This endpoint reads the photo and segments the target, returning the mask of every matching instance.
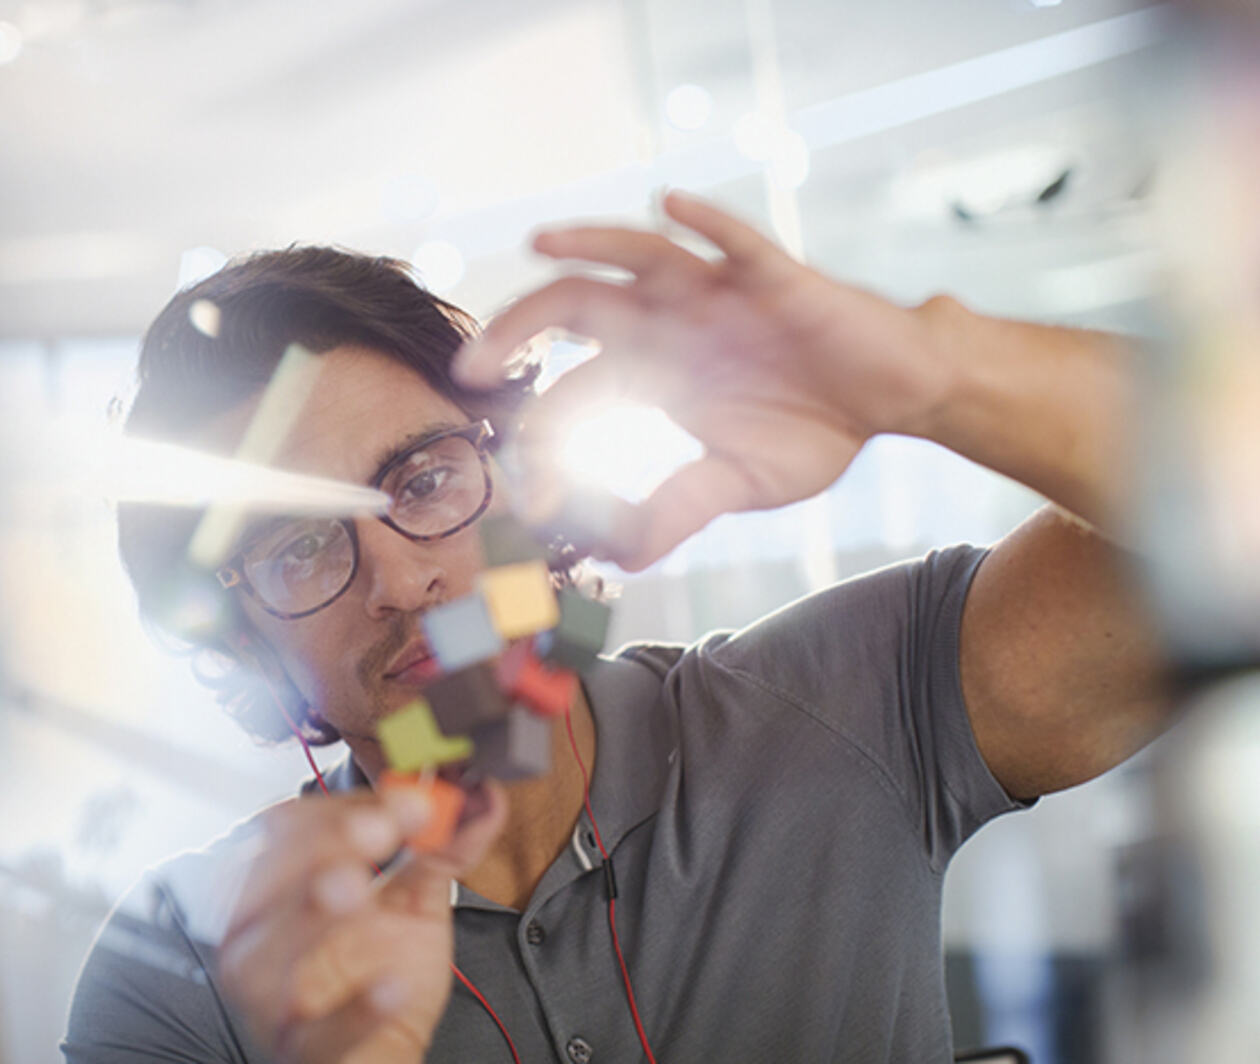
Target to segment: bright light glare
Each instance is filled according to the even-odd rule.
[[[389,502],[388,495],[365,486],[283,471],[240,460],[226,458],[170,444],[131,438],[121,438],[95,452],[105,460],[85,464],[96,469],[86,471],[100,493],[118,500],[142,501],[173,505],[200,506],[215,503],[233,503],[268,512],[333,514],[359,511],[384,512]]]
[[[16,59],[22,49],[23,35],[20,29],[12,23],[7,21],[0,21],[0,65],[6,64]]]
[[[710,93],[701,86],[693,84],[680,84],[670,91],[666,98],[665,105],[666,115],[670,123],[680,130],[689,131],[700,129],[708,120],[712,112],[713,101]]]
[[[221,329],[222,317],[220,309],[213,301],[205,299],[198,299],[192,303],[189,309],[189,318],[192,325],[201,333],[210,338],[217,338]]]
[[[89,425],[67,418],[33,422],[20,419],[8,425],[0,438],[4,459],[0,464],[1,499],[17,521],[41,520],[87,500],[147,502],[175,506],[204,506],[216,503],[240,504],[262,512],[303,513],[334,515],[386,511],[390,497],[366,486],[281,470],[171,444],[124,436],[112,427]],[[30,455],[39,455],[39,467],[27,463]]]
[[[765,113],[754,111],[744,115],[733,125],[732,134],[736,149],[748,159],[767,164],[770,179],[774,185],[786,189],[799,188],[808,177],[810,162],[810,149],[804,138],[796,131]]]
[[[634,405],[621,405],[597,411],[572,426],[561,448],[560,461],[568,475],[579,484],[603,487],[632,502],[643,500],[675,470],[701,456],[704,451],[700,443],[676,425],[660,409]]]
[[[736,120],[732,128],[732,135],[737,150],[748,159],[759,162],[768,161],[773,154],[777,136],[776,123],[767,115],[757,110],[745,114]]]
[[[465,270],[465,261],[463,255],[455,245],[443,240],[432,240],[420,245],[412,256],[412,261],[424,284],[429,290],[437,294],[442,294],[451,290],[463,277]]]
[[[769,161],[769,172],[771,181],[781,188],[790,189],[799,188],[808,177],[810,165],[810,154],[808,146],[802,137],[793,131],[784,129],[775,146],[774,151]]]

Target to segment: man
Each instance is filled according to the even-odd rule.
[[[509,421],[512,389],[501,368],[528,337],[553,324],[602,340],[603,351],[523,410],[523,452],[539,455],[564,414],[600,396],[628,396],[660,406],[705,445],[705,457],[675,474],[640,507],[631,534],[603,549],[631,568],[647,565],[719,513],[801,500],[831,484],[873,434],[892,431],[930,438],[1039,490],[1054,502],[990,551],[959,547],[816,594],[736,635],[716,635],[689,649],[636,647],[594,666],[554,736],[554,771],[539,780],[473,789],[472,812],[446,853],[372,873],[427,816],[422,804],[369,790],[384,766],[373,724],[416,694],[427,674],[418,616],[470,590],[481,562],[471,498],[440,522],[374,519],[249,533],[227,569],[262,574],[231,589],[234,620],[215,649],[266,683],[232,679],[229,700],[257,726],[267,702],[312,734],[345,739],[352,756],[333,796],[286,803],[214,847],[160,869],[133,901],[175,965],[149,965],[101,941],[82,976],[65,1049],[70,1060],[562,1060],[943,1061],[950,1057],[939,935],[940,883],[952,852],[988,818],[1112,768],[1166,725],[1158,649],[1130,587],[1127,558],[1092,525],[1114,535],[1126,506],[1129,351],[1111,337],[984,319],[943,298],[907,310],[820,276],[711,205],[673,193],[668,214],[715,244],[723,255],[707,262],[657,234],[586,228],[544,234],[540,252],[627,269],[627,284],[568,277],[522,299],[462,349],[458,317],[386,265],[321,251],[279,253],[233,266],[172,302],[147,336],[132,427],[231,451],[285,345],[296,339],[321,352],[322,372],[275,464],[367,484],[483,415]],[[183,538],[159,518],[123,522],[123,548],[145,605],[157,607]],[[224,891],[206,888],[243,851],[253,864],[217,937],[197,915]],[[527,510],[552,509],[559,491],[544,463],[534,462]],[[186,324],[194,299],[218,304],[224,328],[208,339]],[[309,580],[308,558],[340,556],[336,579]],[[586,812],[582,776],[595,768]]]

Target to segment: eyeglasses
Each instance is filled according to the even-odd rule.
[[[215,573],[222,588],[242,587],[266,612],[283,619],[299,619],[321,610],[341,596],[354,580],[359,562],[358,540],[353,521],[336,517],[285,518],[271,523],[250,538],[240,552]],[[378,519],[411,541],[431,541],[451,536],[476,521],[488,509],[492,494],[492,481],[486,448],[494,430],[484,421],[435,433],[392,459],[378,473],[370,485],[391,496],[389,511]]]

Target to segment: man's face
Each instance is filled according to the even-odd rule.
[[[413,542],[371,516],[354,520],[359,546],[359,566],[351,584],[336,601],[306,617],[284,621],[266,612],[247,594],[240,599],[250,622],[276,653],[303,696],[348,742],[364,770],[374,777],[384,764],[375,737],[375,721],[417,697],[422,669],[413,667],[425,649],[417,618],[427,609],[471,592],[483,559],[476,523],[441,540]],[[363,347],[343,346],[322,355],[317,385],[274,462],[280,468],[367,484],[400,446],[427,432],[468,423],[469,417],[403,364]],[[232,413],[232,430],[243,430],[256,403]]]

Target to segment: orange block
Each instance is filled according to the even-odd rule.
[[[442,850],[451,842],[465,801],[464,792],[456,785],[437,778],[425,782],[420,775],[388,771],[379,778],[378,785],[382,790],[407,787],[419,789],[428,797],[432,810],[429,822],[407,840],[407,846],[415,852],[430,853]]]

